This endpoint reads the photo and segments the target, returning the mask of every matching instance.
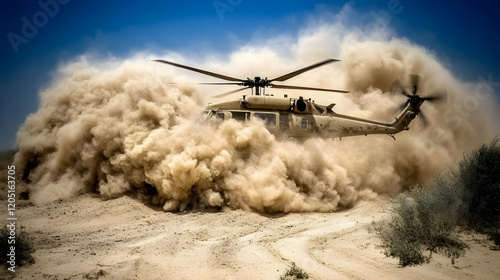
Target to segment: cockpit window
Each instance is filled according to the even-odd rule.
[[[213,111],[211,110],[205,110],[199,115],[198,120],[201,121],[205,121],[212,117],[213,115]]]
[[[276,115],[271,113],[254,113],[254,116],[263,120],[264,120],[266,126],[276,126]]]

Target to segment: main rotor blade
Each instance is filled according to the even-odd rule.
[[[231,91],[216,95],[212,96],[214,98],[218,98],[223,97],[237,92],[250,88],[248,87],[243,87],[245,88],[241,88],[236,90]]]
[[[271,80],[269,81],[285,81],[300,74],[320,66],[330,63],[335,62],[340,60],[334,59],[328,59],[323,61],[322,61],[306,67],[300,69],[287,74],[281,76]]]
[[[321,88],[305,87],[297,86],[279,85],[273,85],[270,87],[280,89],[292,89],[305,90],[324,91],[329,92],[348,93],[349,91],[342,90],[328,89]]]
[[[207,82],[203,83],[198,83],[196,84],[209,85],[242,85],[242,83],[229,83],[219,82],[221,83],[217,82]]]
[[[225,80],[230,81],[234,81],[243,82],[244,80],[219,74],[196,68],[184,65],[179,64],[172,62],[164,60],[156,59],[158,60],[151,60],[153,61],[163,63],[182,68],[192,71],[211,76]]]

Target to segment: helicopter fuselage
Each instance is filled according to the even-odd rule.
[[[253,119],[261,119],[269,131],[275,134],[286,134],[293,137],[309,137],[314,135],[331,138],[340,138],[350,136],[374,134],[387,134],[391,136],[403,130],[409,130],[408,125],[418,114],[418,109],[423,101],[416,105],[408,104],[392,123],[379,122],[335,113],[332,109],[335,104],[327,106],[317,104],[310,99],[299,98],[279,97],[261,95],[245,96],[242,99],[213,104],[209,104],[204,112],[204,116],[209,119],[224,120],[233,119],[246,123]]]

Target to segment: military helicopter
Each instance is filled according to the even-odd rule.
[[[284,133],[290,136],[299,138],[317,135],[330,138],[340,138],[350,136],[374,134],[387,134],[395,140],[394,134],[398,133],[404,130],[409,130],[409,124],[420,113],[420,107],[424,101],[435,101],[443,98],[439,95],[424,97],[419,96],[417,92],[420,81],[420,76],[411,74],[402,82],[400,78],[393,83],[393,91],[406,96],[407,100],[401,107],[401,111],[393,122],[387,123],[339,114],[333,111],[334,103],[327,106],[317,104],[310,98],[306,99],[301,96],[297,98],[291,98],[286,94],[282,97],[276,97],[265,93],[266,88],[304,90],[346,93],[350,91],[276,84],[273,82],[282,82],[317,67],[339,61],[335,59],[327,59],[275,78],[271,79],[257,77],[244,79],[236,78],[192,67],[164,60],[158,59],[153,61],[167,64],[221,79],[229,82],[199,83],[209,85],[238,85],[242,88],[214,96],[221,97],[248,89],[252,90],[252,96],[243,95],[241,99],[213,104],[209,104],[203,114],[205,118],[224,120],[233,119],[243,122],[249,122],[253,117],[264,121],[267,129],[274,134]],[[407,88],[412,88],[412,93],[407,92]],[[426,118],[422,115],[424,122],[427,123]],[[408,85],[404,88],[403,83]]]

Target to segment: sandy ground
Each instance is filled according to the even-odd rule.
[[[30,235],[36,251],[34,255],[36,262],[30,266],[17,268],[15,279],[278,279],[294,263],[308,273],[311,279],[500,279],[500,252],[489,250],[490,242],[480,235],[463,236],[472,249],[452,265],[449,258],[434,254],[431,263],[415,267],[399,268],[397,259],[385,257],[378,238],[368,231],[372,222],[388,217],[390,204],[384,199],[361,202],[351,209],[332,213],[319,213],[264,215],[240,210],[229,210],[213,213],[205,212],[167,213],[127,196],[116,199],[104,201],[91,193],[67,200],[57,201],[39,206],[27,205],[17,207],[19,222]],[[3,269],[0,278],[13,274]]]

